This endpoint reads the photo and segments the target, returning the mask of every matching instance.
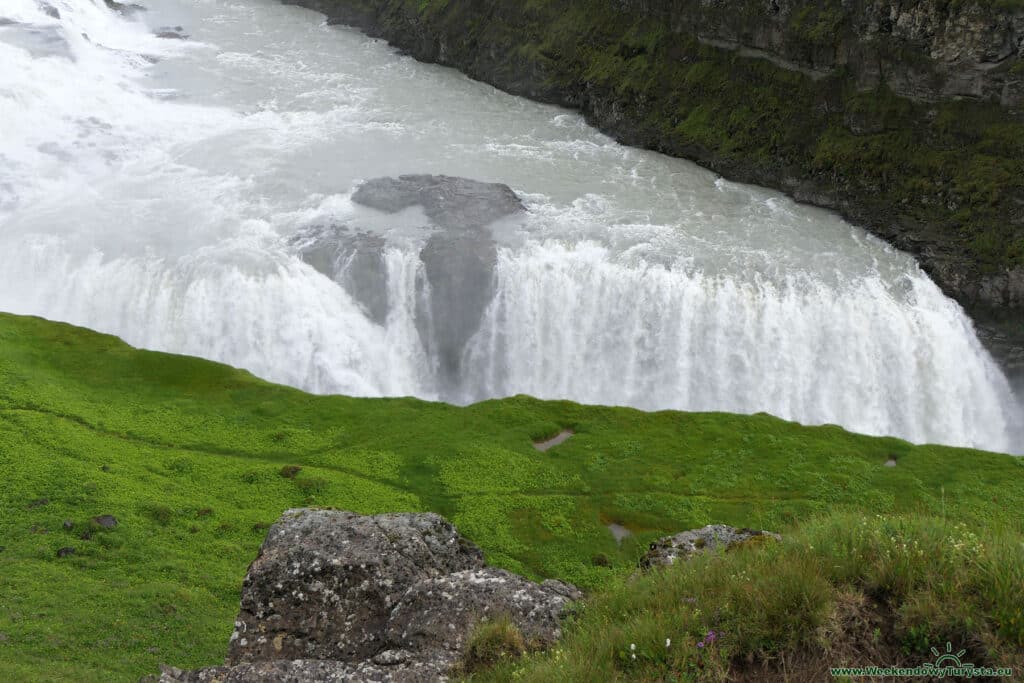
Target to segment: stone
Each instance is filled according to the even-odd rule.
[[[110,530],[116,528],[118,525],[118,520],[112,515],[107,514],[93,517],[91,522],[104,529]]]
[[[464,231],[482,228],[502,218],[524,211],[524,207],[516,194],[506,185],[444,175],[402,175],[397,178],[386,177],[367,180],[357,188],[352,198],[355,203],[388,213],[394,213],[418,205],[422,207],[425,213],[438,227],[448,230]]]
[[[459,384],[461,360],[468,340],[476,333],[495,292],[494,271],[497,261],[497,246],[490,227],[497,221],[526,211],[516,193],[506,185],[444,175],[406,175],[365,180],[353,193],[353,203],[390,215],[418,205],[432,224],[423,228],[431,230],[420,252],[425,278],[419,280],[415,322],[418,334],[428,354],[437,361],[443,380],[452,388]],[[306,262],[344,287],[372,321],[384,325],[389,311],[388,274],[384,260],[385,238],[348,225],[313,225],[299,231],[292,243]]]
[[[108,8],[124,16],[130,16],[138,12],[146,11],[146,8],[140,5],[132,3],[122,3],[115,0],[104,0]]]
[[[69,530],[73,529],[75,523],[71,520],[64,520],[63,525],[62,525],[65,530]]]
[[[772,532],[745,528],[739,529],[725,525],[717,524],[683,532],[662,538],[650,544],[648,552],[640,559],[639,566],[644,569],[674,564],[677,560],[685,560],[695,554],[715,550],[725,550],[755,538],[759,540],[780,540],[781,536]]]
[[[351,233],[347,226],[327,225],[316,225],[303,230],[292,242],[299,246],[301,258],[323,274],[342,285],[363,309],[368,318],[381,325],[385,323],[389,307],[386,267],[384,261],[384,250],[385,242],[382,237],[363,232]]]
[[[537,584],[502,569],[480,568],[422,580],[413,585],[401,598],[390,614],[388,626],[388,641],[411,651],[449,649],[456,655],[461,651],[472,628],[483,616],[506,615],[516,624],[527,641],[549,646],[555,643],[561,635],[560,624],[569,603],[582,597],[576,588],[560,582]]]
[[[180,40],[186,40],[189,36],[185,34],[182,26],[175,26],[173,27],[163,27],[157,30],[154,34],[157,38]]]
[[[299,509],[287,511],[270,530],[243,583],[241,606],[229,644],[225,665],[190,671],[162,666],[161,683],[316,681],[377,681],[421,683],[446,680],[475,624],[492,616],[508,616],[531,643],[552,645],[561,635],[561,621],[581,594],[574,586],[553,580],[538,584],[504,570],[486,567],[479,549],[464,538],[444,519],[433,513],[366,516],[335,510]]]
[[[429,287],[429,296],[418,297],[416,321],[418,333],[428,352],[438,359],[443,376],[450,384],[456,384],[460,376],[460,364],[466,344],[479,328],[484,314],[495,293],[494,271],[497,261],[497,247],[488,233],[450,233],[438,233],[432,236],[420,253]]]
[[[55,552],[58,558],[68,557],[76,553],[75,548],[71,547],[62,547]]]

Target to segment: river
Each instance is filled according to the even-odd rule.
[[[940,292],[913,260],[831,213],[797,204],[776,192],[726,181],[686,161],[619,145],[568,111],[510,96],[445,68],[421,64],[351,29],[326,26],[320,14],[266,0],[139,0],[145,11],[114,12],[100,0],[3,0],[0,14],[0,310],[45,316],[116,334],[135,346],[201,356],[248,369],[263,378],[317,392],[372,396],[408,395],[460,403],[516,394],[654,409],[766,412],[808,424],[835,423],[857,432],[1015,452],[1024,451],[1021,403],[959,306]],[[424,245],[446,228],[420,206],[386,214],[352,200],[362,181],[411,173],[456,176],[511,186],[526,208],[486,227],[491,257],[441,260],[441,269],[477,268],[473,277],[447,272],[477,304],[462,306],[461,290],[437,287],[424,263]],[[326,235],[337,248],[327,267],[310,257],[310,244]],[[374,247],[361,253],[343,245],[345,239]],[[442,290],[456,298],[435,306]]]

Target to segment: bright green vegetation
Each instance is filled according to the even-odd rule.
[[[937,517],[908,516],[902,518],[836,513],[804,524],[781,542],[765,541],[722,554],[702,556],[634,580],[618,580],[606,591],[586,603],[557,650],[516,661],[506,657],[498,668],[479,675],[478,679],[546,683],[550,681],[721,681],[727,673],[742,680],[830,681],[829,667],[874,666],[916,667],[936,660],[932,647],[944,654],[946,642],[966,651],[961,660],[979,667],[1024,669],[1024,603],[1019,599],[1024,581],[1024,553],[1020,535],[1000,529],[974,533],[967,526]]]
[[[236,611],[242,579],[270,524],[288,507],[319,504],[366,513],[430,510],[447,516],[498,565],[535,577],[560,577],[590,590],[619,585],[649,541],[661,535],[714,522],[784,531],[825,512],[933,515],[976,531],[1024,532],[1024,464],[1010,456],[855,435],[833,426],[807,428],[766,415],[651,413],[518,397],[461,408],[416,400],[319,397],[261,381],[245,372],[198,359],[135,350],[112,337],[33,318],[0,315],[0,663],[0,681],[128,681],[155,670],[160,661],[190,668],[222,661]],[[1000,594],[973,582],[968,617],[1003,620]],[[672,637],[658,622],[642,633],[625,621],[612,642]],[[577,435],[544,454],[530,442],[568,427]],[[91,541],[79,538],[95,515],[116,515],[120,525],[109,531],[93,525]],[[619,522],[635,533],[618,547],[605,524]],[[614,594],[587,614],[617,609]],[[635,590],[652,589],[660,579],[644,579]],[[806,554],[806,562],[825,562],[826,555]],[[75,555],[57,558],[62,547],[74,547]],[[849,563],[838,576],[853,580]]]

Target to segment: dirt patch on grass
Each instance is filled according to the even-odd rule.
[[[539,451],[544,452],[563,443],[575,434],[575,432],[567,429],[562,431],[550,439],[533,443],[534,448]]]

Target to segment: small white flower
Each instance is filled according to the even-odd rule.
[[[632,654],[631,656],[632,660],[636,660],[636,654]]]
[[[671,644],[671,641],[668,637],[665,642],[665,647],[668,648],[669,648]]]
[[[636,646],[635,643],[631,643],[630,648],[631,651],[635,651],[636,650]]]

